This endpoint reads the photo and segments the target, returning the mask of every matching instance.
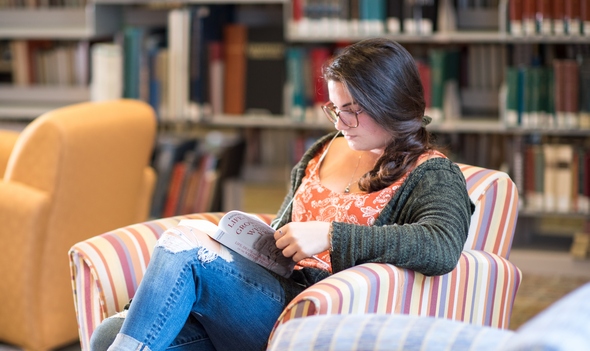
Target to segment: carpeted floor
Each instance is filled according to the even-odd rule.
[[[546,308],[550,305],[578,287],[590,281],[590,278],[586,277],[557,276],[551,275],[537,275],[524,273],[522,282],[516,297],[513,308],[510,324],[510,329],[514,330]]]

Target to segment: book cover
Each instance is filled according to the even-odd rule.
[[[212,41],[208,44],[209,88],[208,86],[209,94],[209,98],[211,105],[211,112],[213,116],[223,114],[224,88],[223,84],[225,68],[225,63],[223,59],[223,45],[221,41]]]
[[[306,54],[306,50],[302,47],[289,47],[287,50],[287,96],[290,98],[286,105],[289,109],[285,112],[289,117],[296,121],[305,121],[306,97],[304,66],[304,62]]]
[[[387,0],[386,5],[386,26],[387,32],[393,34],[397,34],[401,33],[402,29],[402,24],[401,24],[403,16],[403,0]]]
[[[199,116],[189,113],[189,60],[190,38],[191,11],[188,9],[174,9],[169,12],[168,17],[168,96],[167,100],[168,116],[170,120],[177,121],[195,119]]]
[[[554,147],[554,161],[553,165],[555,168],[555,182],[554,186],[555,192],[555,210],[558,212],[566,213],[570,212],[572,199],[571,197],[573,185],[572,180],[573,154],[573,146],[570,144],[556,144]]]
[[[582,28],[581,29],[581,33],[585,36],[590,36],[590,0],[580,0],[580,16]]]
[[[250,26],[247,30],[246,59],[246,76],[245,109],[246,114],[260,114],[283,115],[284,88],[286,80],[286,68],[285,53],[286,45],[283,38],[283,30],[282,26]]]
[[[438,0],[404,0],[403,9],[402,29],[404,33],[426,35],[432,34],[437,28],[438,4]]]
[[[582,62],[579,68],[579,104],[580,116],[579,127],[582,129],[590,129],[590,62],[587,58],[586,60]]]
[[[359,24],[361,33],[365,35],[379,35],[385,33],[386,11],[386,0],[359,0]]]
[[[224,87],[224,95],[223,99],[224,107],[224,113],[228,114],[241,115],[245,112],[246,64],[246,55],[245,53],[247,41],[247,26],[240,24],[228,24],[224,26],[223,45],[223,49],[225,66]]]
[[[563,1],[552,1],[551,12],[552,16],[553,28],[553,34],[557,35],[561,35],[565,34],[565,5]]]
[[[581,0],[564,0],[564,29],[566,34],[576,36],[581,34],[580,10],[581,12],[580,2]]]
[[[314,93],[314,104],[316,108],[321,108],[321,106],[329,100],[327,84],[322,76],[322,67],[329,59],[331,55],[330,50],[325,47],[316,47],[311,49],[309,53],[310,59],[313,89]]]
[[[579,86],[579,73],[578,62],[575,60],[564,60],[563,73],[564,77],[563,88],[563,95],[565,118],[565,127],[569,129],[577,129],[579,126],[579,95],[580,91]]]
[[[536,31],[536,20],[535,16],[536,12],[535,5],[536,0],[523,0],[522,9],[522,18],[521,20],[523,33],[526,35],[534,35]]]
[[[126,26],[123,31],[124,37],[123,41],[124,61],[124,84],[123,97],[127,98],[136,99],[140,99],[140,92],[139,90],[141,85],[140,78],[140,70],[142,55],[143,43],[146,32],[144,28],[133,26]]]
[[[511,127],[516,127],[520,125],[519,102],[519,68],[511,66],[506,69],[506,101],[505,120],[504,122],[506,126]]]
[[[195,149],[197,144],[197,140],[193,138],[186,138],[175,136],[162,136],[158,138],[153,164],[153,166],[157,174],[157,178],[152,199],[152,205],[150,213],[152,217],[157,218],[162,217],[165,206],[174,166],[178,162],[182,160],[186,151]]]
[[[286,277],[290,276],[296,263],[291,258],[283,256],[281,250],[276,247],[275,243],[274,234],[276,230],[255,216],[239,211],[230,211],[222,217],[217,225],[205,220],[183,220],[179,222],[179,226],[185,226],[201,230],[206,233],[213,239],[230,249],[256,263],[282,276]]]
[[[91,69],[90,98],[93,101],[100,101],[118,99],[123,96],[123,51],[121,45],[110,43],[94,43],[91,50],[92,65]]]
[[[550,0],[536,0],[535,5],[535,32],[539,34],[550,35],[552,30],[551,25],[552,25],[551,12],[551,4]]]
[[[509,23],[508,21],[509,27],[509,33],[516,36],[522,35],[523,33],[522,19],[523,15],[523,0],[509,0]]]

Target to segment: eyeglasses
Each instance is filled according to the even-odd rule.
[[[364,111],[361,109],[356,111],[348,110],[339,110],[335,107],[333,103],[328,102],[321,106],[326,116],[333,124],[337,124],[339,120],[345,125],[350,128],[354,128],[358,127],[359,123],[358,119],[358,115]]]

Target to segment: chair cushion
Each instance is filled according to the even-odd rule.
[[[269,351],[330,350],[368,351],[373,350],[399,350],[432,351],[448,350],[459,351],[475,350],[480,351],[501,351],[515,332],[485,327],[480,327],[465,323],[437,318],[400,315],[364,314],[362,315],[339,315],[317,316],[294,319],[279,327],[274,338],[269,346]]]

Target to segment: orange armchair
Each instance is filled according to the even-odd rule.
[[[0,246],[4,249],[0,258],[0,299],[3,303],[0,319],[0,341],[29,350],[47,350],[75,341],[78,335],[75,311],[72,305],[70,274],[66,253],[73,244],[112,229],[147,219],[156,173],[148,166],[155,139],[156,120],[153,110],[145,103],[130,99],[96,103],[83,103],[57,109],[41,116],[32,122],[19,134],[7,132],[0,135],[0,223]]]

